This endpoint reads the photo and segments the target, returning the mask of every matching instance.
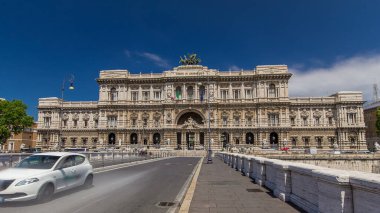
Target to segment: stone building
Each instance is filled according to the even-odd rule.
[[[255,70],[235,71],[220,71],[199,65],[183,65],[162,73],[140,74],[132,74],[126,70],[111,70],[101,71],[97,82],[99,86],[99,100],[91,102],[74,102],[64,101],[58,98],[40,98],[38,109],[38,145],[45,149],[57,149],[60,138],[62,147],[86,147],[91,148],[110,147],[132,147],[136,146],[201,149],[210,141],[213,149],[221,149],[227,146],[283,147],[304,148],[315,147],[321,150],[331,150],[335,142],[343,150],[366,150],[365,129],[363,113],[363,100],[361,92],[339,92],[328,97],[288,97],[288,82],[292,75],[286,65],[273,65],[257,66]]]
[[[0,152],[20,152],[21,148],[32,148],[36,147],[37,131],[37,125],[38,124],[34,123],[31,128],[25,128],[22,132],[18,134],[14,134],[12,133],[10,138],[2,145],[0,145]]]
[[[366,140],[368,145],[368,149],[372,151],[374,151],[375,146],[375,142],[378,142],[380,145],[380,135],[376,130],[376,124],[377,118],[376,113],[379,108],[380,110],[380,101],[375,101],[365,106],[364,109],[365,124],[367,128],[366,135]]]

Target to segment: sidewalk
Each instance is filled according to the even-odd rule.
[[[287,213],[294,212],[300,212],[300,210],[270,195],[270,191],[264,188],[260,187],[256,184],[252,183],[250,178],[241,175],[241,173],[230,167],[219,158],[215,157],[212,164],[206,164],[207,158],[203,163],[197,182],[193,198],[191,202],[189,212],[192,213],[217,213],[221,212],[225,213],[246,212],[264,212],[268,213],[275,212]]]

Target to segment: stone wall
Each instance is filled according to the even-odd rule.
[[[377,212],[380,208],[380,174],[376,174],[354,171],[348,171],[340,170],[307,164],[249,155],[226,153],[223,152],[218,155],[223,159],[225,163],[253,179],[257,184],[269,188],[275,196],[284,201],[289,201],[308,212],[324,212],[328,213],[341,212]]]

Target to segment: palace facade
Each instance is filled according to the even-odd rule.
[[[60,146],[65,147],[84,147],[88,148],[115,147],[156,147],[201,149],[210,143],[213,149],[219,149],[230,146],[278,147],[307,148],[315,147],[320,150],[331,150],[336,143],[342,150],[367,150],[363,112],[363,98],[361,92],[339,92],[327,97],[288,97],[288,82],[292,75],[286,65],[273,65],[257,66],[255,70],[233,71],[220,71],[199,65],[183,65],[158,74],[132,74],[126,70],[109,70],[101,71],[97,82],[99,86],[99,100],[91,102],[71,102],[56,98],[40,98],[38,108],[38,134],[37,145],[45,149],[56,149]]]

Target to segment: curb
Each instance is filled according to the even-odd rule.
[[[196,186],[197,181],[202,165],[204,158],[205,157],[202,157],[198,164],[197,168],[193,177],[190,185],[187,191],[184,199],[179,210],[179,213],[188,213],[189,211],[190,206],[194,193]]]

